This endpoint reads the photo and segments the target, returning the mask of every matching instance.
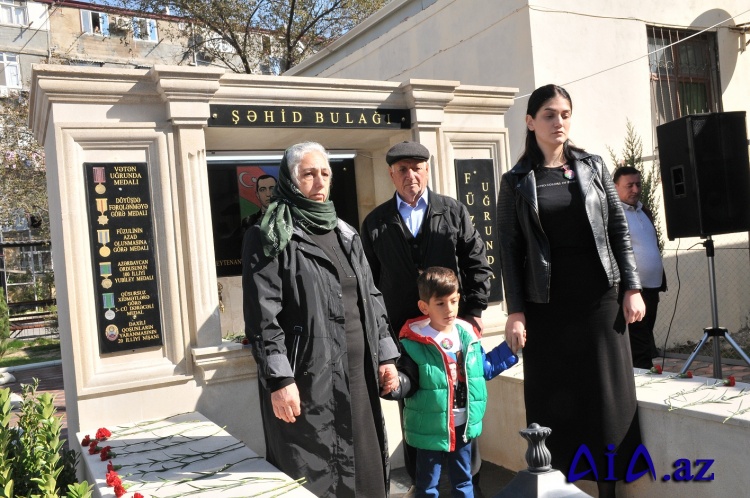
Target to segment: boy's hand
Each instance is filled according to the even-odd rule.
[[[381,387],[380,395],[385,395],[395,390],[399,387],[400,383],[397,370],[394,364],[384,364],[379,366],[379,384]]]

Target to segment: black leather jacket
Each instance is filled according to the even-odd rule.
[[[535,176],[531,165],[523,160],[502,176],[498,205],[498,226],[503,278],[508,313],[524,312],[524,301],[539,303],[549,303],[550,285],[550,250],[549,243],[540,223],[537,204]],[[612,179],[601,157],[583,152],[573,152],[575,159],[570,167],[578,176],[587,215],[591,224],[599,256],[610,285],[621,282],[621,290],[641,289],[641,285],[638,276],[627,223]]]

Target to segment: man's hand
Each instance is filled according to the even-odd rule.
[[[518,350],[524,347],[526,340],[525,315],[522,311],[515,313],[511,313],[507,319],[505,329],[505,339],[513,354],[517,354]]]
[[[394,364],[384,364],[379,366],[379,384],[381,388],[380,395],[386,395],[399,387],[400,383],[397,370]]]
[[[295,383],[294,383],[271,393],[271,399],[274,413],[276,417],[286,422],[291,423],[296,422],[296,416],[301,415],[299,391]]]

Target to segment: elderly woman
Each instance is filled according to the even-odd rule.
[[[245,235],[243,251],[243,282],[246,335],[252,346],[259,373],[261,405],[268,461],[295,479],[306,478],[305,487],[318,496],[342,497],[351,496],[386,497],[388,482],[387,440],[378,395],[398,387],[394,362],[400,354],[390,332],[381,295],[374,284],[359,236],[351,226],[338,219],[329,196],[331,173],[326,151],[320,144],[308,142],[292,146],[284,154],[273,199],[260,224],[251,227]]]

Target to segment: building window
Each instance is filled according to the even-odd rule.
[[[137,18],[133,18],[133,30],[134,38],[145,41],[158,42],[158,38],[156,20],[152,19]]]
[[[109,36],[109,23],[107,14],[99,12],[85,10],[81,10],[82,31],[86,33],[105,36]]]
[[[21,82],[19,62],[19,58],[17,54],[6,53],[0,52],[0,86],[15,88],[21,88]]]
[[[0,0],[0,23],[18,25],[27,25],[27,20],[25,2],[8,0]]]
[[[697,32],[648,26],[648,45],[651,80],[651,89],[652,107],[655,113],[657,125],[691,114],[721,111],[721,101],[718,93],[718,81],[717,46],[715,33],[707,32],[688,38]]]

